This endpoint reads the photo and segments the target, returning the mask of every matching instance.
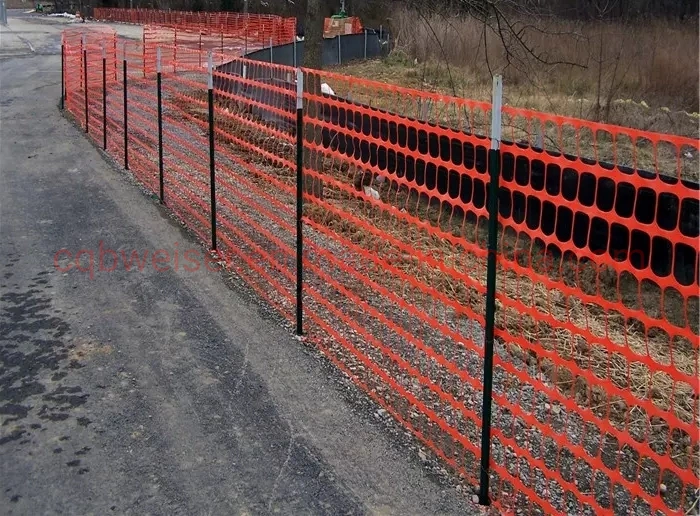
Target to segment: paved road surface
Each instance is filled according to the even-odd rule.
[[[297,514],[473,514],[454,490],[440,486],[404,448],[395,444],[384,426],[371,420],[353,389],[248,298],[243,289],[227,286],[218,272],[174,270],[159,273],[160,262],[126,271],[124,265],[111,272],[82,273],[67,258],[81,250],[92,250],[98,268],[100,242],[119,253],[198,248],[164,213],[121,172],[106,162],[78,129],[63,118],[57,108],[60,91],[60,31],[66,22],[37,21],[11,13],[9,28],[0,28],[0,168],[0,512],[4,514]],[[78,265],[87,271],[89,254],[83,252]],[[122,26],[121,33],[133,33],[135,28]]]

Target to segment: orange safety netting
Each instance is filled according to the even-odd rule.
[[[123,22],[166,27],[182,30],[199,31],[209,34],[221,34],[239,39],[246,39],[253,45],[265,46],[270,44],[270,39],[274,45],[286,44],[294,41],[296,34],[296,18],[285,18],[274,15],[233,13],[234,12],[201,12],[165,11],[146,9],[103,8],[94,8],[94,18],[98,20]]]
[[[178,70],[178,63],[186,63],[187,59],[191,59],[193,64],[206,68],[207,64],[207,52],[215,52],[218,60],[216,64],[221,64],[224,58],[243,55],[263,47],[260,43],[234,34],[229,34],[222,32],[209,32],[150,25],[144,25],[143,30],[143,44],[145,68],[145,73],[152,73],[156,71],[156,49],[160,48],[164,59],[174,72]],[[178,49],[186,49],[193,50],[196,52],[178,52]]]
[[[552,493],[565,492],[595,514],[681,512],[691,506],[698,483],[699,372],[698,367],[698,234],[690,213],[697,210],[698,188],[697,178],[698,140],[659,134],[505,107],[501,188],[499,282],[496,338],[503,342],[503,354],[495,357],[496,373],[505,379],[493,399],[503,426],[493,434],[503,452],[494,458],[501,498],[515,504],[527,496],[547,513],[567,511],[565,496],[550,497]],[[526,392],[536,392],[539,403],[525,403]]]
[[[683,514],[696,503],[700,471],[697,176],[700,143],[696,140],[633,130],[504,106],[499,198],[491,478],[491,498],[500,510],[534,514]],[[307,337],[379,404],[439,458],[473,486],[478,483],[482,410],[488,207],[490,104],[443,96],[325,72],[304,70],[304,309]],[[67,108],[84,128],[86,94],[90,136],[102,142],[102,47],[107,48],[108,153],[124,160],[123,61],[127,60],[129,169],[153,192],[158,192],[158,154],[154,55],[162,48],[165,204],[206,243],[211,231],[209,198],[206,51],[213,50],[219,258],[284,315],[293,321],[295,297],[296,69],[242,59],[237,49],[156,37],[126,44],[107,32],[87,38],[64,32]]]

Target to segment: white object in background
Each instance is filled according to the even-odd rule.
[[[365,194],[375,199],[375,200],[379,200],[380,198],[379,192],[371,187],[367,186],[364,189]]]
[[[322,83],[321,85],[321,89],[322,93],[330,95],[335,95],[334,91],[331,88],[327,83]]]
[[[380,175],[378,175],[375,180],[375,183],[379,185],[383,184],[385,182],[386,178],[386,176]]]

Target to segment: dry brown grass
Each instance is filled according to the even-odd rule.
[[[549,62],[575,63],[582,66],[542,63],[511,46],[518,55],[515,65],[506,66],[505,52],[497,36],[474,19],[433,16],[423,19],[404,9],[393,15],[396,51],[386,59],[353,63],[340,67],[344,73],[386,82],[478,100],[490,100],[491,71],[504,75],[504,102],[508,105],[615,124],[623,126],[698,138],[698,26],[693,22],[682,23],[657,20],[626,26],[621,24],[548,20],[540,24],[547,32],[526,32],[528,45]],[[597,111],[598,71],[602,43],[601,110]]]
[[[673,177],[679,176],[696,181],[700,179],[700,155],[698,143],[694,142],[678,145],[664,141],[654,142],[647,138],[633,136],[624,128],[593,129],[588,126],[566,122],[561,124],[548,121],[547,112],[521,112],[504,110],[502,120],[503,140],[526,143],[548,150],[635,169],[658,172]],[[417,80],[417,67],[394,56],[387,59],[354,63],[332,71],[410,88],[415,91],[405,92],[379,87],[376,83],[356,82],[343,75],[324,75],[323,80],[329,84],[338,95],[375,108],[480,135],[487,135],[490,131],[490,107],[475,103],[459,106],[459,97],[452,97],[443,74],[434,76],[443,83],[428,85]],[[631,114],[645,109],[647,125],[657,124],[652,128],[658,131],[670,128],[664,120],[688,123],[681,132],[689,133],[698,128],[688,115],[643,108],[632,103],[621,103],[614,106],[614,110]],[[426,91],[443,95],[438,100],[427,95]],[[563,109],[554,113],[563,114]],[[642,120],[641,113],[636,120]]]

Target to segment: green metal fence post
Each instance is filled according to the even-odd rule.
[[[213,75],[213,53],[209,50],[208,61],[208,113],[209,129],[210,177],[210,194],[211,216],[211,247],[213,251],[217,251],[216,213],[215,158],[215,133],[214,110]]]
[[[502,76],[494,76],[493,83],[491,146],[489,153],[488,168],[490,177],[488,201],[489,220],[488,225],[487,287],[486,297],[484,364],[482,415],[481,456],[479,502],[482,505],[489,505],[489,470],[490,464],[492,401],[495,310],[497,251],[498,233],[498,198],[500,166],[501,117],[502,95]]]
[[[302,70],[298,68],[296,73],[297,77],[297,87],[296,108],[297,112],[296,129],[296,144],[297,148],[296,161],[296,249],[296,334],[300,337],[303,333],[303,237],[302,233],[303,227],[302,221],[303,211],[303,97],[304,79]]]
[[[106,78],[106,49],[104,41],[102,43],[102,74],[103,104],[102,106],[103,110],[102,114],[103,116],[103,150],[107,151],[107,101]]]
[[[89,134],[89,111],[88,88],[88,81],[87,58],[87,45],[85,39],[85,35],[83,35],[83,63],[84,85],[84,92],[85,96],[84,100],[85,116],[85,132]]]
[[[156,53],[157,85],[157,102],[158,124],[158,141],[159,163],[159,184],[160,202],[164,204],[164,176],[163,153],[163,128],[162,105],[162,79],[161,56],[161,48],[157,47]]]
[[[123,120],[124,146],[124,166],[125,170],[129,170],[128,157],[128,110],[127,73],[127,65],[126,52],[123,61],[123,107],[124,111]]]
[[[61,49],[61,96],[60,109],[64,111],[65,105],[65,94],[66,90],[65,85],[65,46],[62,42]]]

